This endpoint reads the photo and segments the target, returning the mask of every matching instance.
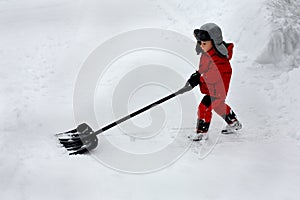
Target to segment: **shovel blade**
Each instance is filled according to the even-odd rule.
[[[57,134],[58,139],[62,146],[66,148],[70,155],[82,154],[87,153],[98,146],[98,139],[95,134],[91,127],[86,124],[87,123],[82,123],[75,129],[62,133]]]

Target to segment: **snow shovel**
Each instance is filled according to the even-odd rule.
[[[190,83],[190,78],[183,88],[182,88],[176,92],[171,94],[144,107],[106,126],[94,132],[91,127],[85,123],[78,125],[77,128],[66,132],[60,133],[56,135],[58,137],[59,141],[68,151],[70,155],[83,154],[91,150],[96,148],[98,144],[98,140],[97,135],[135,116],[141,113],[170,99],[180,94],[182,94],[193,89],[194,85]]]

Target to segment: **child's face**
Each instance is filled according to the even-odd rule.
[[[213,47],[212,42],[213,41],[201,41],[201,45],[200,45],[203,51],[203,52],[207,52],[208,51]]]

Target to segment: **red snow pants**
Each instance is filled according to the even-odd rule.
[[[202,100],[198,107],[198,119],[201,119],[208,123],[211,122],[212,116],[212,110],[213,110],[219,115],[223,118],[225,118],[226,115],[229,114],[231,109],[230,106],[225,103],[225,99],[221,98],[212,97],[208,95],[205,95]]]

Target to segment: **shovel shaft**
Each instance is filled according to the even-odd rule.
[[[191,90],[193,88],[189,85],[185,85],[184,87],[176,92],[169,95],[148,105],[126,116],[104,127],[95,132],[94,135],[97,135],[125,121],[133,117],[150,109],[151,108],[156,106],[176,96],[180,94],[182,94],[186,92]]]

